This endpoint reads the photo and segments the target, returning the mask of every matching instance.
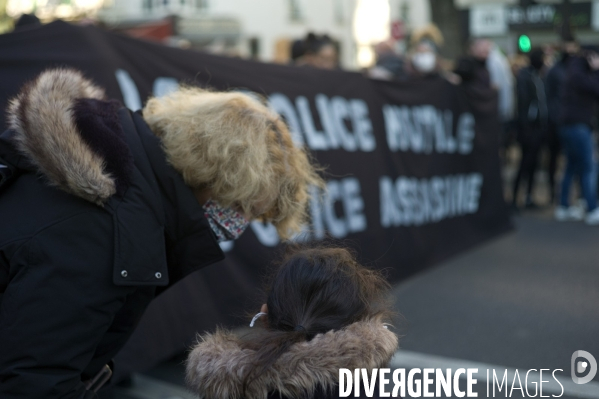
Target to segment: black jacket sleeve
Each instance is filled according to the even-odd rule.
[[[27,398],[57,398],[66,399],[90,397],[81,380],[81,374],[93,356],[96,348],[131,287],[115,287],[112,282],[113,244],[114,235],[111,215],[99,208],[97,212],[88,211],[78,214],[44,229],[24,243],[9,261],[10,271],[10,281],[5,291],[0,310],[0,398],[6,399]]]
[[[522,133],[530,128],[530,123],[528,115],[530,104],[531,106],[530,74],[525,68],[518,73],[516,81],[517,101],[517,113],[518,127]]]
[[[558,63],[551,68],[546,76],[545,85],[546,94],[549,114],[549,118],[552,123],[558,123],[558,119],[560,112],[560,88],[563,82],[561,82],[561,72],[560,68],[565,68],[560,64]]]
[[[578,58],[569,63],[568,74],[569,82],[575,90],[590,94],[599,99],[599,76],[597,72],[591,72],[587,66],[587,61],[583,58]]]
[[[475,71],[475,67],[476,69],[475,63],[473,59],[469,57],[462,57],[458,59],[456,67],[453,72],[459,76],[463,82],[468,82],[474,79]]]

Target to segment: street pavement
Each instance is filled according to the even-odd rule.
[[[396,308],[405,317],[398,331],[405,335],[400,346],[407,350],[516,368],[530,369],[535,368],[564,369],[564,374],[570,374],[570,357],[575,350],[584,349],[599,358],[599,228],[571,222],[555,222],[548,212],[515,217],[515,231],[403,282],[395,288]],[[599,382],[599,373],[594,380]]]
[[[487,397],[486,369],[495,370],[500,379],[507,368],[507,384],[511,388],[516,369],[525,387],[525,373],[531,369],[549,369],[542,378],[545,383],[543,396],[599,399],[599,372],[590,384],[575,385],[570,377],[570,359],[575,350],[585,350],[599,359],[599,227],[590,227],[578,222],[555,222],[549,210],[523,214],[514,218],[515,230],[423,272],[397,285],[393,291],[396,308],[400,315],[394,326],[401,336],[400,349],[390,365],[395,368],[443,368],[475,367],[480,369],[475,391],[479,397]],[[181,356],[137,378],[132,387],[114,390],[101,397],[121,399],[173,399],[194,397],[183,390]],[[535,381],[539,384],[540,376],[531,371],[528,382],[529,396],[534,395]],[[557,369],[555,375],[563,387],[564,393],[550,374]],[[505,389],[495,393],[495,397],[509,396]],[[520,390],[516,388],[510,397],[523,397]],[[460,380],[460,386],[464,389],[466,380]]]

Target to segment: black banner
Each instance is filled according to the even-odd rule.
[[[5,108],[7,99],[15,94],[23,83],[48,67],[65,65],[78,68],[106,89],[109,96],[122,99],[131,109],[138,109],[149,95],[161,95],[176,87],[179,82],[228,90],[243,90],[263,96],[287,121],[298,144],[307,146],[320,164],[327,167],[328,192],[323,201],[313,201],[310,205],[312,223],[296,240],[303,241],[337,239],[357,250],[362,263],[386,270],[391,281],[397,281],[508,230],[510,222],[502,197],[498,155],[499,124],[496,115],[496,99],[493,93],[471,93],[440,78],[403,83],[372,81],[357,73],[319,70],[253,62],[176,49],[109,33],[93,27],[82,27],[56,22],[45,26],[0,36],[0,107]],[[150,367],[155,362],[179,352],[193,340],[196,332],[213,328],[217,324],[236,325],[258,296],[259,281],[275,255],[280,242],[273,227],[255,221],[239,241],[223,245],[228,258],[187,278],[165,293],[153,303],[129,343],[121,353],[119,374]]]

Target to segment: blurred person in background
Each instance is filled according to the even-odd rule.
[[[579,56],[571,56],[568,62],[561,100],[559,133],[562,146],[567,158],[567,164],[561,186],[560,203],[555,212],[555,218],[560,221],[577,220],[584,218],[584,210],[578,206],[569,206],[570,188],[574,175],[579,175],[582,194],[586,202],[587,211],[585,221],[588,225],[599,225],[599,211],[597,201],[594,151],[593,144],[591,123],[595,110],[595,105],[599,97],[599,48],[595,46],[584,46]]]
[[[532,198],[532,193],[538,161],[538,155],[547,131],[549,117],[547,99],[543,77],[545,62],[545,53],[541,48],[531,50],[529,57],[530,65],[520,70],[517,76],[517,90],[518,112],[517,117],[518,127],[517,140],[521,147],[521,158],[520,163],[513,187],[512,196],[512,207],[517,210],[518,204],[518,192],[520,183],[523,178],[527,179],[527,186],[525,204],[525,208],[538,208]]]
[[[376,59],[375,65],[367,71],[367,76],[374,79],[385,80],[404,80],[407,78],[404,58],[395,50],[393,41],[389,40],[379,43],[374,46],[374,50]]]
[[[443,35],[439,28],[434,24],[431,23],[420,28],[414,30],[410,36],[409,44],[412,48],[416,47],[420,43],[428,43],[434,47],[435,53],[439,53],[439,50],[443,47],[445,40]]]
[[[437,50],[434,44],[430,41],[426,40],[422,40],[416,44],[410,52],[409,59],[409,65],[407,69],[411,78],[420,78],[435,77],[439,76],[441,69]]]
[[[304,46],[303,39],[292,40],[294,41],[291,43],[290,54],[290,60],[291,64],[296,64],[300,58],[304,55]]]
[[[515,84],[513,75],[510,64],[507,58],[496,44],[492,43],[491,50],[487,59],[486,66],[489,72],[491,83],[498,91],[498,112],[499,120],[502,126],[502,137],[500,137],[500,150],[503,155],[505,150],[510,143],[510,136],[511,126],[514,120],[515,101],[514,88]]]
[[[487,90],[491,88],[491,80],[489,71],[487,68],[487,60],[491,51],[492,46],[492,42],[485,38],[475,38],[469,40],[467,54],[458,60],[454,73],[460,77],[463,83],[473,88],[481,90]]]
[[[444,43],[444,38],[441,32],[435,24],[429,24],[413,32],[410,38],[410,46],[409,63],[405,66],[410,77],[422,78],[423,77],[438,76],[441,71],[441,58],[439,51]]]
[[[39,27],[42,25],[40,19],[34,14],[22,14],[16,21],[14,26],[14,30],[20,30],[35,27]]]
[[[451,72],[448,66],[452,63],[442,57],[440,50],[444,42],[444,39],[439,29],[434,24],[430,24],[417,30],[412,34],[410,42],[411,46],[406,67],[407,76],[412,79],[419,79],[442,78],[453,84],[459,84],[461,81],[460,77]]]
[[[323,69],[339,69],[339,53],[337,43],[327,35],[317,35],[311,32],[303,39],[294,41],[291,51],[293,64],[299,66],[308,66]]]
[[[517,76],[520,70],[530,65],[529,57],[527,55],[521,54],[515,54],[517,55],[513,55],[508,58],[510,63],[511,70],[514,77]]]
[[[546,76],[546,90],[549,112],[549,119],[548,132],[546,136],[546,141],[549,152],[549,165],[548,170],[551,201],[553,204],[557,194],[556,190],[555,177],[557,165],[557,161],[560,153],[560,146],[559,131],[561,108],[561,99],[563,95],[564,82],[566,78],[567,68],[569,61],[580,51],[580,47],[573,36],[569,35],[564,37],[560,47],[561,52],[558,59],[548,72]]]

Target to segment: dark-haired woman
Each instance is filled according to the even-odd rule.
[[[353,369],[360,368],[370,369],[386,367],[397,348],[398,338],[385,324],[390,314],[387,298],[388,284],[379,274],[358,264],[347,250],[339,248],[302,250],[288,256],[276,274],[267,295],[266,302],[253,322],[259,317],[263,328],[255,333],[241,338],[222,330],[204,336],[190,354],[187,363],[187,379],[189,387],[202,398],[210,399],[299,398],[339,398],[339,368]],[[379,390],[377,386],[373,396],[378,398]],[[390,392],[392,387],[387,386],[386,391]],[[364,395],[363,385],[360,393]]]

